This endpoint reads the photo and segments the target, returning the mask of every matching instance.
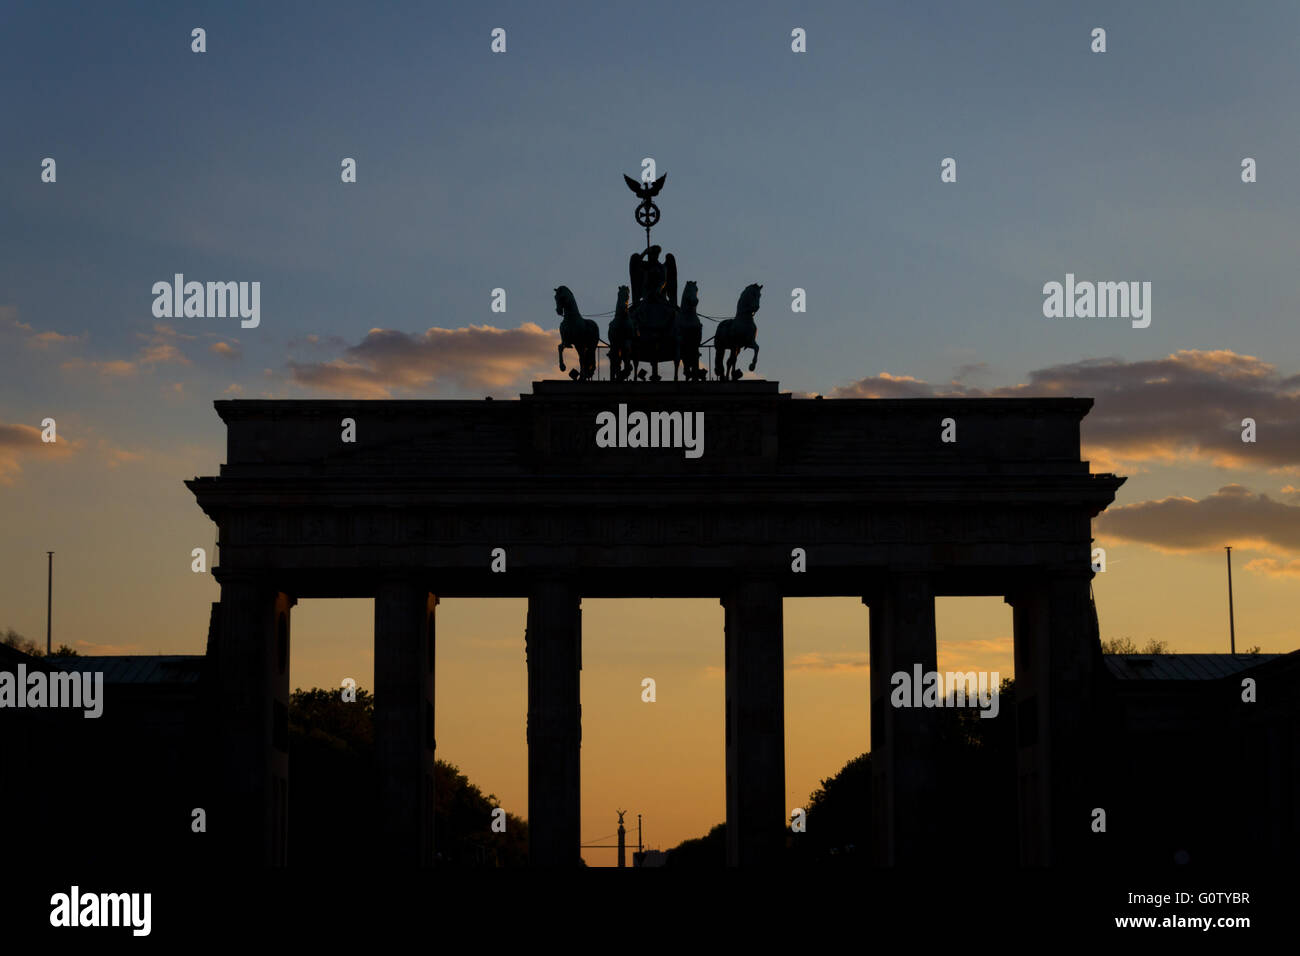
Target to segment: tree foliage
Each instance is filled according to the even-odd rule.
[[[665,865],[669,867],[690,868],[701,868],[726,867],[726,823],[718,823],[703,837],[689,839],[668,851]]]
[[[998,718],[983,718],[977,707],[943,707],[936,713],[939,729],[937,763],[940,775],[933,792],[934,825],[950,833],[980,833],[988,836],[981,850],[981,861],[990,865],[1015,866],[1018,850],[1017,752],[1014,679],[1006,678],[999,685]],[[874,865],[871,753],[864,753],[848,761],[836,774],[822,781],[805,802],[805,833],[786,832],[786,853],[790,865],[857,867]],[[725,866],[725,824],[718,824],[704,837],[687,840],[668,851],[668,866]]]
[[[45,657],[44,651],[33,641],[26,638],[10,626],[0,638],[0,643],[13,648],[24,654],[33,657]],[[60,644],[50,656],[54,658],[61,657],[80,656],[78,652],[66,644]]]
[[[1139,654],[1154,655],[1170,653],[1168,641],[1151,639],[1141,651],[1130,637],[1123,637],[1101,641],[1101,647],[1103,654],[1114,655],[1128,655]]]
[[[294,690],[290,702],[290,857],[296,864],[336,864],[341,857],[367,857],[375,842],[378,801],[374,770],[374,698],[368,691],[357,687],[355,702],[344,701],[339,690]],[[528,839],[526,821],[507,812],[505,833],[492,831],[493,811],[500,804],[494,794],[485,795],[453,765],[441,760],[435,762],[435,849],[439,864],[465,867],[525,865]]]

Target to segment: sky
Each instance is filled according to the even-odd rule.
[[[202,653],[215,581],[190,569],[192,548],[212,549],[216,531],[181,482],[218,471],[225,439],[211,402],[225,398],[513,398],[556,369],[553,286],[569,285],[585,314],[606,313],[643,238],[621,174],[638,176],[647,157],[667,176],[655,238],[699,287],[701,313],[729,316],[747,283],[764,283],[758,373],[800,396],[1087,395],[1097,401],[1082,430],[1091,468],[1129,477],[1093,530],[1108,559],[1094,583],[1103,636],[1164,641],[1181,653],[1228,649],[1224,545],[1233,544],[1237,645],[1284,653],[1297,647],[1293,610],[1300,595],[1300,296],[1293,265],[1300,197],[1285,164],[1300,154],[1294,111],[1300,11],[1293,3],[679,4],[612,9],[610,4],[8,4],[0,10],[0,623],[39,640],[45,625],[46,551],[55,550],[54,639],[89,653]],[[613,833],[616,807],[643,813],[650,845],[666,848],[724,819],[722,613],[715,601],[584,602],[583,838]],[[445,600],[438,613],[438,751],[514,812],[527,813],[522,602]],[[868,745],[867,609],[853,600],[786,600],[787,790],[791,807]],[[370,685],[373,605],[316,600],[294,609],[293,686]],[[939,599],[940,663],[1011,672],[1010,608],[994,598]],[[260,320],[154,317],[152,285],[177,273],[202,281],[260,281]],[[1118,318],[1045,318],[1043,285],[1081,280],[1151,282],[1149,328]],[[656,677],[657,703],[641,704],[642,677]],[[341,183],[342,159],[356,160],[357,182]],[[44,418],[56,419],[57,442],[39,440]],[[940,181],[943,159],[956,160],[956,182]],[[206,52],[191,51],[193,28],[206,30]],[[1106,29],[1106,52],[1091,52],[1095,27]],[[493,29],[505,29],[506,52],[491,52]],[[1256,420],[1256,442],[1240,440],[1245,417]],[[806,31],[806,53],[791,50],[794,29]],[[1255,160],[1256,182],[1241,181],[1244,158]],[[55,159],[55,182],[42,182],[43,159]],[[793,289],[805,290],[806,312],[792,311]]]

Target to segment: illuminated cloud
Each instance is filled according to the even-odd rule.
[[[525,323],[515,329],[500,329],[488,326],[470,326],[457,329],[431,328],[417,335],[395,330],[372,329],[359,344],[346,348],[344,357],[324,362],[287,363],[293,382],[311,389],[360,398],[381,398],[397,393],[435,393],[449,384],[462,389],[501,389],[540,377],[554,377],[559,374],[556,359],[558,332],[544,330],[534,323]],[[565,364],[576,364],[576,356],[571,350]]]
[[[977,638],[965,640],[940,640],[937,646],[938,658],[938,670],[942,672],[990,671],[997,670],[1002,678],[1011,677],[1014,670],[1014,638],[1010,635],[993,638]]]
[[[1167,552],[1189,552],[1221,549],[1225,544],[1247,549],[1300,554],[1300,505],[1289,505],[1234,483],[1203,499],[1173,497],[1108,508],[1097,519],[1096,528],[1099,535],[1113,540],[1139,542]],[[1268,571],[1276,563],[1258,568]]]
[[[786,672],[812,671],[817,672],[866,672],[869,668],[868,655],[864,652],[810,652],[797,656],[786,664]]]
[[[22,459],[33,459],[38,456],[46,458],[63,458],[72,454],[77,445],[60,434],[56,442],[46,443],[41,440],[42,429],[21,423],[10,424],[0,423],[0,484],[13,484],[21,471]]]
[[[81,358],[76,358],[63,362],[60,367],[68,371],[78,371],[86,369],[99,373],[104,379],[121,379],[133,377],[139,371],[136,363],[126,360],[89,361]]]
[[[63,344],[80,342],[85,337],[65,334],[52,330],[36,332],[32,325],[18,320],[16,306],[0,306],[0,329],[9,330],[17,333],[27,347],[35,349],[44,349]]]
[[[163,342],[150,345],[144,348],[138,358],[139,365],[166,364],[178,364],[187,365],[191,364],[190,360],[184,356],[174,344]]]
[[[1260,558],[1249,561],[1244,567],[1246,571],[1259,573],[1274,577],[1300,577],[1300,558],[1294,559],[1282,560],[1271,558]]]
[[[161,365],[172,364],[189,366],[193,362],[182,352],[180,343],[194,340],[197,336],[181,333],[161,323],[156,323],[148,333],[137,333],[137,337],[144,343],[134,359],[114,359],[98,360],[75,357],[62,362],[60,367],[67,371],[89,370],[97,373],[105,380],[120,380],[134,377],[142,370]]]
[[[52,331],[45,331],[31,336],[27,341],[27,346],[35,348],[46,348],[67,343],[73,343],[81,341],[81,336],[67,335]]]
[[[945,385],[930,384],[914,378],[883,373],[833,390],[833,398],[1086,396],[1095,398],[1094,408],[1083,421],[1082,435],[1087,455],[1097,466],[1116,467],[1150,461],[1200,461],[1231,468],[1300,469],[1300,376],[1281,376],[1273,364],[1228,350],[1206,351],[1184,350],[1160,359],[1130,362],[1115,358],[1090,359],[1033,371],[1027,383],[987,389],[962,385],[955,381]],[[1258,442],[1241,442],[1242,421],[1249,416],[1257,423]]]
[[[58,428],[57,441],[48,443],[41,441],[42,428],[19,423],[0,424],[0,485],[11,485],[17,480],[25,462],[34,461],[69,460],[89,447],[98,456],[105,468],[114,469],[121,465],[143,460],[145,455],[121,448],[102,438],[71,439],[63,426]]]
[[[241,349],[238,343],[230,343],[223,341],[218,341],[209,346],[209,350],[214,354],[220,357],[230,359],[238,359],[241,354]]]

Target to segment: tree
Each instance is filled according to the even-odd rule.
[[[937,713],[938,737],[936,743],[939,778],[934,789],[934,814],[950,832],[982,833],[989,838],[982,843],[981,860],[995,866],[1016,866],[1018,855],[1017,737],[1015,681],[1004,677],[998,689],[999,719],[983,718],[979,707],[944,707]],[[805,802],[806,832],[787,832],[787,862],[796,865],[868,867],[874,864],[871,753],[864,753],[848,761],[836,774],[823,780]],[[717,824],[703,837],[686,840],[668,852],[667,866],[721,867],[725,865],[725,824]]]
[[[665,865],[669,867],[712,868],[721,868],[726,866],[726,823],[720,823],[713,826],[705,837],[687,839],[668,851]]]
[[[357,687],[355,702],[344,702],[340,691],[317,688],[292,692],[289,711],[290,752],[290,812],[294,824],[290,827],[290,860],[311,865],[336,865],[341,854],[363,855],[376,839],[373,823],[378,817],[378,793],[374,786],[374,698],[368,691]],[[526,820],[507,812],[505,833],[492,831],[493,811],[500,805],[495,795],[486,795],[452,764],[435,760],[435,848],[439,864],[470,867],[525,865],[527,857],[528,832]]]
[[[1123,637],[1101,642],[1101,647],[1103,654],[1114,655],[1126,655],[1139,654],[1154,655],[1170,653],[1167,641],[1151,639],[1140,652],[1132,639],[1128,637]]]
[[[869,752],[851,759],[834,775],[820,781],[820,786],[810,794],[806,804],[806,834],[791,833],[790,845],[796,858],[804,862],[823,861],[848,864],[858,859],[870,860],[872,844],[872,783],[871,756]]]
[[[0,642],[15,649],[24,654],[34,657],[42,657],[44,652],[32,641],[26,638],[10,626],[5,632]]]

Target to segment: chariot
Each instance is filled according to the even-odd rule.
[[[636,211],[637,222],[646,229],[647,246],[644,252],[634,253],[629,260],[629,285],[620,286],[608,330],[608,350],[611,381],[646,379],[647,371],[640,366],[648,364],[650,381],[660,381],[659,363],[673,362],[673,380],[702,381],[708,377],[708,369],[699,364],[703,330],[698,311],[698,285],[692,281],[685,282],[679,301],[676,259],[670,252],[660,261],[661,247],[650,244],[650,229],[659,219],[659,210],[652,200],[663,187],[667,175],[644,185],[624,175],[627,184],[642,200]],[[715,356],[714,376],[722,381],[742,377],[735,364],[741,349],[750,348],[754,354],[748,370],[755,370],[758,353],[754,315],[759,307],[761,285],[751,283],[741,294],[734,317],[720,321],[712,340]],[[573,347],[579,355],[579,368],[570,371],[571,379],[586,380],[596,377],[596,353],[600,340],[597,323],[582,317],[572,292],[565,285],[555,288],[556,313],[562,316],[558,353],[560,370],[565,372],[563,349]]]

